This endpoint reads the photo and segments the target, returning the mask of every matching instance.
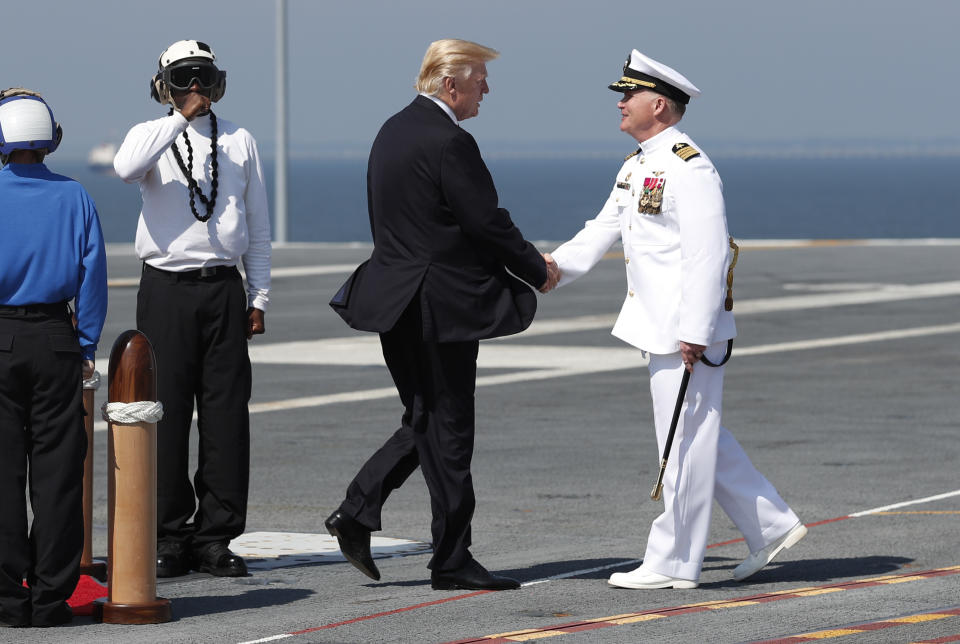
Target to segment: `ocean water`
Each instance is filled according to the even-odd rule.
[[[723,180],[730,233],[740,239],[828,239],[960,237],[960,157],[852,158],[719,158],[713,159]],[[507,208],[523,234],[531,240],[566,240],[600,209],[608,195],[622,159],[494,159],[487,162],[499,192],[501,206]],[[370,241],[365,192],[365,160],[292,160],[288,165],[288,241],[320,241],[331,242]],[[88,169],[83,163],[58,163],[54,155],[48,160],[51,169],[81,181],[96,201],[107,242],[132,242],[140,206],[139,187]],[[265,169],[272,204],[273,166],[267,162]]]

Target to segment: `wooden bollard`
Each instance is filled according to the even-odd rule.
[[[105,562],[93,560],[92,551],[93,480],[94,424],[94,394],[100,384],[100,373],[95,371],[90,379],[83,381],[83,391],[84,423],[87,440],[87,449],[84,463],[83,492],[84,543],[81,556],[80,569],[80,574],[90,576],[103,582],[107,580],[107,571]]]
[[[165,622],[173,618],[169,600],[156,597],[157,517],[156,503],[157,485],[156,456],[157,452],[156,423],[143,422],[120,425],[110,422],[108,436],[108,598],[95,604],[95,618],[102,622],[122,624],[144,624]],[[109,401],[125,403],[156,400],[156,372],[154,352],[146,336],[138,331],[128,330],[121,334],[112,347],[109,366]]]

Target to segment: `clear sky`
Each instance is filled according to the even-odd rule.
[[[612,2],[605,0],[487,0],[466,3],[455,0],[288,0],[289,124],[292,152],[297,156],[363,155],[384,119],[410,101],[420,61],[429,42],[446,36],[470,39],[500,50],[501,57],[489,65],[491,92],[481,105],[480,116],[464,124],[476,135],[485,153],[631,150],[633,142],[618,130],[617,95],[605,87],[618,77],[627,54],[634,47],[682,72],[704,92],[691,105],[681,127],[697,140],[729,151],[804,147],[840,150],[862,147],[918,147],[958,153],[960,142],[958,66],[960,59],[960,2],[953,0],[672,0],[668,2]],[[215,111],[254,132],[265,158],[274,154],[275,0],[24,0],[3,3],[0,86],[22,85],[43,92],[65,130],[60,155],[81,158],[98,141],[120,141],[130,125],[165,113],[147,94],[159,53],[175,40],[194,37],[211,44],[228,76],[227,93]]]

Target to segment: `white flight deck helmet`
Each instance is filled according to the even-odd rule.
[[[218,101],[224,96],[226,80],[226,72],[217,68],[214,62],[217,58],[208,44],[195,40],[182,40],[174,43],[161,53],[158,62],[158,71],[150,82],[151,97],[160,103],[173,105],[172,90],[188,90],[195,80],[203,90],[207,90],[212,103]]]
[[[0,161],[5,165],[10,154],[16,150],[32,150],[47,154],[56,150],[62,138],[62,127],[55,121],[52,111],[42,98],[40,94],[34,91],[22,88],[10,88],[0,92]]]

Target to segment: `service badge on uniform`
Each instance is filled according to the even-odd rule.
[[[663,192],[665,184],[665,179],[653,177],[645,177],[643,187],[639,201],[638,208],[638,212],[642,214],[658,215],[661,214],[661,210],[663,198]]]
[[[700,155],[699,151],[691,146],[687,143],[677,143],[672,147],[672,151],[683,160],[687,161]]]

